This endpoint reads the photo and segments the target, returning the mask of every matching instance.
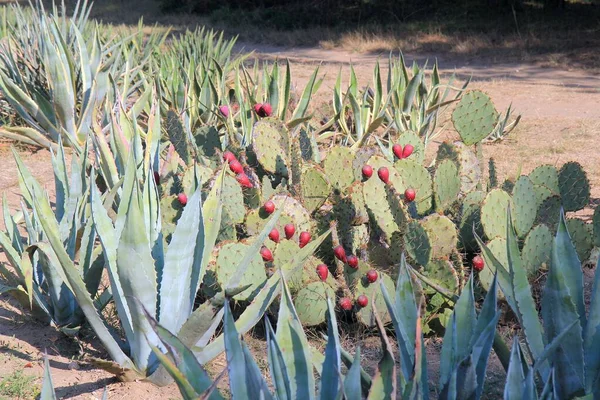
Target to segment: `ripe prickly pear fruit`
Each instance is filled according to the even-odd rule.
[[[236,159],[235,155],[230,151],[225,151],[223,154],[223,158],[226,162],[230,163]]]
[[[344,248],[340,245],[338,246],[336,246],[333,250],[335,257],[339,260],[343,262],[346,262],[346,254]]]
[[[327,265],[323,264],[319,264],[316,268],[316,271],[321,281],[326,281],[328,276],[329,271]]]
[[[295,228],[293,224],[286,224],[284,227],[284,231],[286,238],[286,239],[290,240],[294,235],[295,231]]]
[[[483,258],[480,256],[478,255],[473,258],[472,263],[474,269],[479,272],[480,271],[482,271],[485,265]]]
[[[347,256],[347,263],[351,268],[356,269],[358,268],[358,262],[359,264],[358,258],[354,255],[351,255]]]
[[[357,299],[357,304],[362,308],[366,307],[368,304],[368,299],[366,295],[360,295]]]
[[[402,152],[402,157],[405,158],[409,157],[413,152],[414,151],[414,147],[410,144],[407,144],[404,148]]]
[[[260,115],[261,113],[262,103],[258,103],[254,105],[253,108],[256,114]]]
[[[234,160],[230,162],[229,165],[231,171],[237,174],[240,174],[244,172],[244,171],[243,167],[239,161],[235,160]]]
[[[268,236],[273,242],[278,243],[279,243],[280,239],[280,235],[278,230],[275,227],[269,234]]]
[[[386,185],[389,181],[389,170],[385,167],[381,167],[378,171],[378,176],[382,182],[384,182]]]
[[[263,207],[264,210],[268,215],[272,214],[275,210],[275,205],[273,201],[270,200],[266,202]]]
[[[273,261],[273,257],[272,253],[268,248],[263,246],[260,251],[260,253],[264,261],[269,262]]]
[[[187,203],[187,197],[185,193],[181,193],[179,194],[178,194],[177,198],[179,202],[182,206],[185,206]]]
[[[397,144],[395,144],[394,146],[393,144],[392,150],[394,154],[398,159],[402,159],[403,157],[403,149],[401,145]]]
[[[369,165],[364,165],[362,168],[362,174],[365,179],[369,179],[372,176],[373,172],[373,168]]]
[[[306,232],[304,231],[300,233],[299,240],[299,247],[302,248],[306,246],[310,241],[311,240],[311,236],[309,232]]]
[[[236,176],[236,180],[244,187],[248,188],[252,188],[253,186],[249,179],[249,178],[245,173],[241,173]]]
[[[367,282],[372,283],[376,282],[378,278],[378,274],[376,270],[372,269],[366,273]]]
[[[352,308],[352,303],[349,297],[344,297],[339,300],[339,305],[342,309],[346,311],[350,311]]]
[[[219,110],[222,116],[226,118],[229,116],[229,107],[226,105],[221,105],[220,107],[219,105]]]
[[[272,106],[268,103],[263,103],[261,109],[261,110],[264,115],[262,116],[270,117],[272,113]]]
[[[412,188],[407,188],[405,191],[404,195],[405,201],[410,203],[410,202],[414,201],[416,197],[416,193],[414,189]]]
[[[160,175],[158,171],[154,171],[153,175],[154,179],[156,185],[160,185]]]

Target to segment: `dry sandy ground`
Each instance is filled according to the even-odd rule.
[[[498,144],[484,146],[485,156],[492,156],[498,161],[501,178],[516,173],[520,165],[526,174],[535,166],[544,163],[560,165],[567,161],[576,160],[585,167],[592,185],[592,196],[596,205],[600,196],[600,99],[600,78],[593,73],[577,70],[546,69],[526,64],[496,64],[490,65],[468,64],[458,59],[438,59],[444,73],[456,72],[459,78],[474,77],[471,87],[486,90],[501,111],[512,103],[515,111],[523,116],[521,124],[508,139]],[[9,305],[6,297],[0,297],[0,378],[32,361],[33,367],[24,369],[26,373],[41,376],[42,371],[40,358],[45,348],[51,356],[54,381],[60,398],[77,399],[100,399],[103,387],[108,387],[110,399],[161,399],[180,398],[176,387],[158,388],[143,382],[124,384],[115,382],[108,374],[76,362],[81,350],[78,344],[66,339],[52,329],[33,322],[28,317]],[[375,63],[379,57],[385,62],[387,54],[358,55],[333,50],[268,48],[241,44],[245,50],[255,50],[260,59],[290,58],[294,83],[301,89],[315,66],[319,65],[326,78],[315,104],[330,101],[334,81],[340,66],[346,75],[351,61],[363,86],[369,84]],[[6,192],[11,209],[18,205],[18,190],[15,165],[8,148],[4,147],[0,151],[0,192]],[[44,152],[21,152],[25,162],[51,192],[53,179],[48,154]],[[495,360],[490,365],[488,386],[491,390],[487,398],[499,398],[504,377],[502,369]],[[367,337],[362,345],[371,350],[368,362],[372,367],[377,361],[377,341]],[[434,60],[434,55],[418,55],[406,54],[408,60]],[[437,352],[433,343],[429,352],[433,358]],[[214,369],[218,371],[223,364],[220,359]],[[355,339],[346,343],[361,342]]]

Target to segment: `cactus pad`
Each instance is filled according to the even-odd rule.
[[[290,140],[288,131],[284,123],[278,119],[274,118],[263,118],[255,123],[252,130],[253,141],[252,147],[258,161],[264,170],[270,173],[288,177],[289,175],[288,168],[290,164],[288,158],[289,154]]]
[[[294,298],[295,307],[299,318],[303,326],[315,326],[324,323],[326,319],[327,309],[327,298],[335,299],[335,292],[330,286],[322,282],[312,282],[300,290]]]
[[[436,170],[433,182],[433,188],[435,199],[435,207],[437,212],[442,212],[448,209],[458,200],[458,196],[460,192],[461,185],[456,164],[450,160],[443,160],[438,166]]]
[[[421,269],[422,274],[429,278],[436,284],[453,292],[457,292],[459,288],[459,281],[457,272],[450,261],[439,259],[437,260],[433,260]],[[424,285],[425,292],[431,294],[436,294],[435,290],[426,285]]]
[[[191,163],[191,156],[188,150],[190,147],[188,138],[180,119],[177,113],[173,110],[169,110],[167,113],[166,125],[166,129],[169,139],[175,150],[187,166]]]
[[[432,204],[432,183],[430,174],[422,165],[411,159],[402,159],[396,162],[394,166],[402,178],[405,188],[413,188],[416,192],[416,197],[414,201],[416,205],[417,214],[423,215],[430,211]]]
[[[529,177],[534,184],[535,185],[542,185],[551,190],[552,194],[560,194],[558,172],[554,166],[550,165],[540,165],[533,170],[529,175]]]
[[[416,264],[424,266],[430,263],[432,251],[432,245],[426,230],[418,221],[412,221],[408,224],[404,239],[404,246],[406,251],[409,256]]]
[[[513,189],[513,202],[514,206],[512,214],[513,221],[516,232],[519,237],[522,238],[530,231],[534,224],[538,207],[538,201],[536,197],[535,189],[534,185],[527,176],[520,176],[517,180]]]
[[[432,258],[438,259],[440,258],[449,257],[452,251],[456,249],[457,241],[457,233],[454,223],[449,218],[436,214],[434,214],[427,217],[421,222],[423,227],[427,233],[431,244],[432,252]]]
[[[534,227],[527,236],[524,243],[521,256],[524,267],[527,271],[528,276],[533,277],[540,268],[548,269],[551,259],[552,246],[553,238],[549,228],[542,224]]]
[[[243,222],[246,214],[246,210],[244,204],[244,198],[241,186],[232,175],[226,174],[223,180],[223,189],[221,197],[224,212],[227,213],[228,217],[230,223],[237,224]]]
[[[404,148],[408,143],[414,147],[413,153],[409,159],[414,161],[420,164],[423,164],[425,157],[425,149],[423,144],[420,138],[413,132],[408,131],[401,134],[395,142],[399,144]]]
[[[320,168],[312,166],[304,168],[301,175],[301,193],[302,201],[307,210],[311,213],[321,207],[328,197],[331,191],[330,185],[324,173]]]
[[[440,145],[437,155],[437,160],[440,161],[447,159],[453,160],[458,167],[461,184],[461,193],[468,193],[476,189],[477,185],[481,182],[482,176],[482,169],[477,155],[463,143],[457,141],[452,144],[445,142]]]
[[[328,178],[333,188],[341,192],[344,192],[346,188],[352,184],[355,180],[353,168],[354,153],[349,148],[340,146],[336,146],[331,149],[323,162],[323,167]]]
[[[362,169],[365,164],[367,164],[370,158],[378,153],[378,148],[373,146],[369,146],[367,147],[363,147],[359,148],[356,152],[353,160],[352,165],[354,176],[354,180],[358,181],[362,181],[363,178],[362,173]]]
[[[565,211],[576,211],[582,209],[589,204],[590,196],[590,186],[585,172],[580,164],[576,162],[568,162],[560,169],[558,178],[561,200]]]
[[[508,266],[507,245],[506,239],[498,237],[487,243],[487,246],[491,252],[499,262],[506,271],[506,266]],[[478,273],[479,279],[482,286],[488,292],[492,284],[494,275],[494,271],[491,267],[486,264],[483,269],[483,270]],[[504,299],[504,296],[500,288],[498,288],[498,299]]]
[[[508,193],[500,189],[494,189],[488,193],[483,203],[481,214],[481,221],[486,235],[489,240],[498,237],[506,237],[507,228],[506,219],[506,214],[508,206],[514,209],[512,205],[512,199]]]
[[[483,140],[491,134],[496,124],[498,114],[491,100],[488,95],[478,90],[473,90],[464,94],[452,114],[452,120],[455,128],[462,140],[467,145],[473,145]]]
[[[580,260],[585,262],[589,257],[593,248],[592,231],[592,225],[586,223],[580,219],[576,218],[569,218],[566,222],[568,232],[575,247]]]
[[[292,222],[295,226],[295,231],[294,240],[297,241],[299,233],[303,231],[313,232],[313,222],[308,211],[304,208],[300,202],[286,195],[279,194],[272,197],[271,199],[275,204],[276,208],[284,207],[276,226],[282,236],[283,234],[285,225]],[[246,227],[248,235],[256,235],[260,233],[269,219],[269,215],[267,215],[262,208],[251,210],[246,217]]]
[[[361,295],[365,295],[369,300],[369,306],[361,309],[357,312],[357,320],[366,326],[371,327],[375,326],[375,318],[373,314],[373,309],[371,305],[374,303],[381,321],[385,324],[391,321],[379,282],[370,283],[364,279],[360,279],[354,291],[354,299],[357,299]],[[379,279],[381,279],[389,295],[395,292],[395,286],[391,278],[385,273],[379,272]]]
[[[538,208],[543,204],[546,199],[554,195],[552,191],[547,187],[543,185],[537,185],[537,184],[533,186],[535,191],[536,203]]]
[[[216,259],[216,265],[215,269],[217,276],[217,281],[221,287],[225,287],[231,277],[237,273],[241,262],[243,260],[251,246],[244,243],[222,243],[219,247]],[[240,286],[251,285],[249,288],[238,294],[232,298],[242,301],[251,301],[266,280],[265,265],[258,251],[254,257],[253,257],[240,282]]]
[[[475,191],[467,194],[462,205],[461,219],[459,225],[459,230],[458,234],[461,247],[467,251],[473,252],[479,248],[473,232],[473,228],[481,238],[484,234],[481,222],[481,206],[485,197],[485,193],[481,191]]]
[[[218,131],[212,126],[203,126],[195,130],[194,136],[194,140],[198,149],[203,156],[210,158],[214,158],[220,154],[221,148],[221,143]]]
[[[560,196],[556,195],[552,195],[544,200],[538,209],[536,220],[536,224],[544,224],[549,227],[552,232],[555,233],[558,225],[560,215],[561,205],[561,201]]]

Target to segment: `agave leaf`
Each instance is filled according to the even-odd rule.
[[[340,347],[337,322],[335,315],[335,310],[330,298],[327,299],[328,311],[328,339],[325,351],[325,361],[324,361],[321,375],[320,398],[324,400],[337,398],[340,389],[341,361],[339,349]]]
[[[202,206],[202,214],[204,217],[204,225],[205,239],[204,250],[202,256],[202,264],[200,272],[195,285],[196,293],[202,281],[213,250],[218,237],[221,224],[222,214],[222,202],[221,198],[223,189],[223,184],[226,173],[226,168],[223,168],[219,173],[213,186]]]
[[[600,392],[600,354],[595,350],[598,342],[600,344],[600,273],[596,272],[593,285],[589,314],[588,319],[584,333],[584,348],[586,371],[586,390],[592,393],[596,393]],[[597,272],[600,268],[600,259],[596,267]]]
[[[523,370],[523,357],[521,353],[518,335],[513,338],[509,368],[508,367],[506,382],[504,388],[504,400],[516,400],[521,398],[523,389],[523,383],[525,379],[525,373]]]
[[[380,318],[374,303],[371,302],[376,323],[382,343],[383,356],[378,365],[376,373],[373,379],[371,387],[367,398],[370,400],[385,399],[392,399],[396,398],[396,393],[397,389],[396,382],[396,373],[395,362],[392,349],[385,331],[385,327]]]
[[[292,398],[305,399],[315,399],[315,382],[312,370],[311,356],[308,342],[292,301],[290,293],[284,278],[281,280],[282,296],[278,316],[276,339],[282,351],[283,359],[290,376],[294,378],[290,382],[290,388],[293,395]]]
[[[44,354],[44,372],[43,383],[40,395],[40,400],[56,400],[57,398],[54,389],[50,368],[49,362],[47,354]]]
[[[322,80],[317,78],[319,68],[317,67],[309,79],[306,85],[302,94],[299,102],[295,110],[291,119],[292,121],[303,118],[307,112],[309,103],[311,99],[313,93],[317,91],[322,81]]]
[[[360,373],[360,379],[361,387],[363,392],[369,392],[372,382],[371,376],[366,372],[359,365]],[[354,357],[352,357],[348,351],[341,347],[340,350],[342,360],[345,366],[349,369],[353,367],[354,361]],[[316,353],[320,355],[321,354],[319,351],[315,350]],[[316,357],[313,353],[313,359]],[[324,359],[320,361],[324,361]]]
[[[265,324],[267,328],[267,344],[268,360],[271,376],[277,397],[280,400],[288,400],[293,398],[290,386],[290,377],[289,377],[281,349],[275,338],[275,334],[269,321],[265,316]]]
[[[348,400],[362,400],[361,376],[360,355],[360,346],[357,346],[355,356],[351,366],[348,370],[346,377],[344,381],[344,398]]]

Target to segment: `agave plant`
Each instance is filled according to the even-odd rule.
[[[596,272],[589,311],[586,315],[581,265],[567,229],[566,221],[562,210],[556,234],[552,246],[552,257],[541,301],[541,322],[535,304],[519,250],[517,237],[508,209],[507,216],[507,235],[506,248],[508,261],[504,266],[483,243],[479,241],[486,264],[497,273],[499,285],[509,305],[517,317],[523,330],[528,354],[532,364],[528,367],[518,343],[513,343],[512,356],[505,393],[506,399],[528,398],[567,399],[600,394],[600,356],[597,350],[600,328],[600,298],[598,292],[600,273]],[[538,397],[535,381],[538,375],[546,387]]]

